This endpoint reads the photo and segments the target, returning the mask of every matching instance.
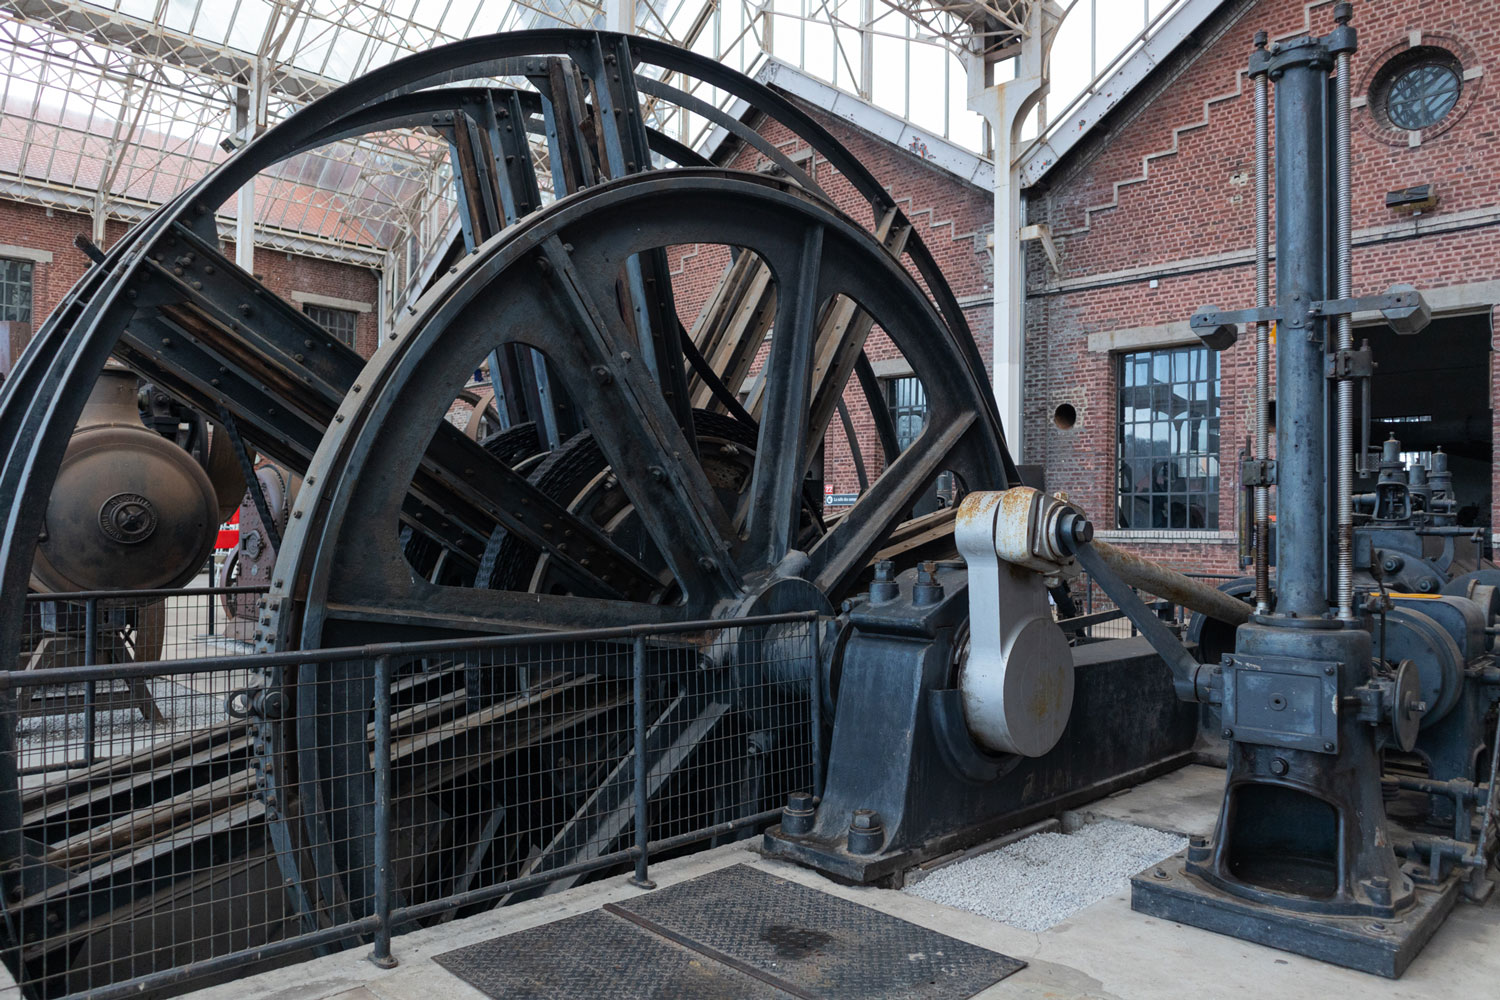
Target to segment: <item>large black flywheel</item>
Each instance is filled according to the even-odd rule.
[[[919,514],[939,478],[961,490],[1003,488],[1014,476],[985,373],[960,308],[919,236],[869,170],[788,99],[705,58],[652,41],[596,32],[550,30],[479,38],[413,55],[350,83],[271,129],[121,239],[66,297],[0,390],[0,615],[18,621],[43,516],[72,426],[110,355],[203,414],[233,422],[249,448],[304,479],[281,549],[258,638],[263,649],[310,649],[371,642],[667,623],[796,610],[830,613],[858,590],[872,561],[950,555],[951,510]],[[369,912],[373,882],[373,669],[363,660],[272,672],[249,720],[226,720],[214,768],[172,779],[176,793],[252,771],[227,853],[187,828],[152,828],[169,873],[101,893],[89,859],[45,862],[52,840],[127,825],[154,808],[151,796],[38,823],[0,839],[0,928],[48,927],[20,960],[40,993],[61,993],[86,954],[119,952],[122,932],[153,953],[140,914],[160,912],[188,878],[276,866],[274,918],[245,919],[230,905],[203,918],[215,928],[161,958],[119,962],[117,978]],[[630,644],[578,642],[392,663],[394,878],[399,902],[423,902],[607,854],[628,836],[632,817]],[[368,363],[221,254],[215,211],[273,164],[333,141],[396,128],[433,130],[448,143],[459,198],[460,241]],[[797,711],[770,662],[728,627],[694,641],[653,640],[648,651],[652,822],[667,833],[753,814],[785,799]],[[843,215],[785,150],[691,95],[702,84],[735,95],[817,151],[821,184],[848,183],[869,204],[868,218]],[[649,123],[668,105],[707,117],[754,148],[780,175],[724,172]],[[871,360],[875,344],[924,385],[928,425],[903,451]],[[838,452],[858,466],[862,493],[849,509],[824,511],[821,469]],[[471,435],[443,419],[481,365],[494,380]],[[23,815],[14,733],[0,734],[0,805]],[[705,295],[682,284],[713,260],[723,273]],[[21,883],[31,877],[59,887],[42,909]],[[0,657],[15,662],[18,635],[0,629]]]
[[[792,185],[759,176],[709,170],[683,170],[611,181],[569,198],[501,233],[435,286],[366,368],[315,457],[284,545],[268,607],[278,648],[313,648],[464,633],[508,633],[720,618],[766,610],[833,611],[943,472],[965,487],[1005,481],[1002,445],[958,345],[910,276],[869,234]],[[419,490],[433,429],[476,358],[493,349],[497,333],[544,355],[581,411],[584,431],[538,466],[519,490],[480,480],[472,484],[474,503],[540,523],[548,543],[538,547],[505,538],[489,587],[443,586],[409,570],[397,531],[409,482]],[[643,363],[616,288],[628,262],[661,247],[723,243],[763,260],[774,275],[776,310],[767,356],[764,416],[755,430],[729,417],[690,413],[680,425],[662,388],[671,381]],[[857,303],[886,331],[927,387],[933,412],[927,426],[842,517],[828,525],[810,501],[806,478],[827,430],[810,424],[809,397],[819,319],[841,295]],[[308,860],[339,899],[368,900],[373,792],[366,742],[375,690],[368,663],[305,666],[295,681],[297,717],[268,738],[269,769],[311,809],[288,835],[306,839]],[[624,691],[605,685],[567,703],[584,744],[603,762],[620,749],[598,751],[597,744],[623,732]],[[481,686],[467,670],[465,696],[482,706],[556,696],[502,676]],[[440,788],[443,806],[396,791],[405,812],[472,827],[480,816],[452,811],[452,795]],[[691,725],[707,713],[732,716],[745,706],[696,691]],[[609,843],[581,834],[557,862],[577,860],[584,842],[601,852]],[[562,808],[549,843],[583,822]],[[769,806],[767,789],[731,808],[752,813]],[[688,713],[674,690],[654,710]],[[525,873],[527,852],[514,850],[511,876]]]

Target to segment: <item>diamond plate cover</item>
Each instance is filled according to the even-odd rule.
[[[437,956],[436,961],[450,972],[496,1000],[647,1000],[794,1000],[793,996],[651,933],[619,917],[600,911],[592,912],[496,938]]]
[[[1025,967],[1024,962],[961,941],[866,907],[744,865],[735,865],[671,887],[632,898],[609,907],[701,952],[738,964],[800,997],[822,1000],[963,1000]]]

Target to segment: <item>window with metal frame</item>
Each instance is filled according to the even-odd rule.
[[[351,348],[355,346],[358,314],[354,311],[335,308],[308,303],[303,305],[303,310],[306,315]]]
[[[31,323],[32,319],[34,265],[31,261],[0,258],[0,321],[8,322]]]
[[[886,397],[895,429],[898,446],[903,451],[915,440],[926,423],[928,411],[925,389],[918,378],[909,376],[885,380]]]
[[[1386,112],[1393,124],[1408,130],[1419,130],[1438,123],[1457,105],[1462,87],[1462,77],[1450,60],[1435,58],[1418,62],[1399,71],[1390,82],[1386,100]]]
[[[1122,529],[1217,529],[1219,525],[1220,375],[1218,355],[1200,346],[1127,353],[1119,358],[1119,405],[1117,526]]]

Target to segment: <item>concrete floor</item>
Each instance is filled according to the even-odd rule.
[[[1287,1000],[1478,997],[1496,996],[1500,976],[1500,903],[1481,908],[1461,903],[1402,979],[1390,981],[1132,913],[1126,889],[1083,910],[1045,932],[1030,933],[896,891],[841,886],[787,863],[761,857],[743,843],[652,867],[652,877],[663,887],[733,864],[749,864],[972,943],[1028,961],[1028,967],[978,995],[985,1000],[1155,1000],[1159,998],[1271,998]],[[435,964],[433,955],[580,913],[639,893],[622,879],[612,879],[396,938],[394,948],[400,967],[382,972],[367,961],[363,950],[328,957],[193,994],[199,1000],[477,1000],[484,996]],[[1184,834],[1212,831],[1223,773],[1208,767],[1191,767],[1082,808],[1068,820],[1114,818]]]

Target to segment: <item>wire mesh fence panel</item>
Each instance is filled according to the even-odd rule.
[[[724,825],[782,805],[792,791],[812,791],[811,672],[807,622],[723,630],[697,648],[673,649],[668,635],[647,645],[649,810],[652,840],[669,838],[697,829]],[[751,835],[753,830],[740,828],[721,839],[738,839]]]
[[[63,666],[183,659],[249,653],[253,648],[255,603],[266,593],[266,587],[189,588],[155,591],[28,595],[22,630],[20,669],[36,669]],[[88,628],[91,614],[94,628]]]
[[[3,837],[12,866],[6,874],[8,932],[5,962],[29,998],[70,995],[189,965],[212,955],[257,947],[289,933],[288,916],[254,767],[254,736],[246,720],[229,715],[225,694],[250,679],[245,668],[173,673],[168,663],[158,672],[124,672],[112,667],[75,668],[79,682],[46,686],[47,692],[68,691],[66,710],[11,718],[19,762],[86,754],[74,689],[92,687],[101,704],[94,712],[93,762],[86,766],[23,773],[15,797],[7,796]],[[23,705],[34,690],[21,685],[15,693]],[[104,702],[106,692],[122,696],[116,702]]]
[[[1090,639],[1109,639],[1134,637],[1140,632],[1097,583],[1086,573],[1082,573],[1069,584],[1070,593],[1078,618],[1082,620],[1082,632]],[[1185,627],[1192,614],[1189,609],[1160,599],[1131,587],[1153,612],[1174,627]]]
[[[543,642],[478,650],[457,656],[428,657],[399,666],[393,680],[392,787],[393,868],[399,906],[416,905],[495,885],[530,874],[555,870],[608,852],[630,820],[621,812],[619,775],[631,749],[630,642]]]
[[[0,789],[0,874],[9,920],[0,927],[0,955],[28,998],[55,998],[93,991],[120,997],[143,988],[184,991],[323,950],[379,945],[393,923],[406,930],[631,870],[639,846],[650,841],[662,856],[711,839],[744,836],[770,820],[790,792],[812,788],[816,679],[812,621],[805,617],[767,622],[398,645],[358,650],[82,666],[3,673],[6,734],[17,769],[14,787]]]
[[[161,591],[30,595],[26,602],[21,632],[21,654],[16,668],[23,671],[229,656],[248,653],[253,647],[238,634],[243,629],[223,613],[224,600],[258,599],[264,588],[204,589]],[[177,682],[163,678],[117,677],[61,684],[26,686],[18,692],[16,708],[21,718],[18,753],[21,770],[93,765],[100,757],[130,752],[157,739],[163,725],[170,729],[194,725],[192,720],[169,721],[163,704],[177,693]],[[203,714],[200,697],[192,714]],[[171,702],[180,711],[183,703]]]

